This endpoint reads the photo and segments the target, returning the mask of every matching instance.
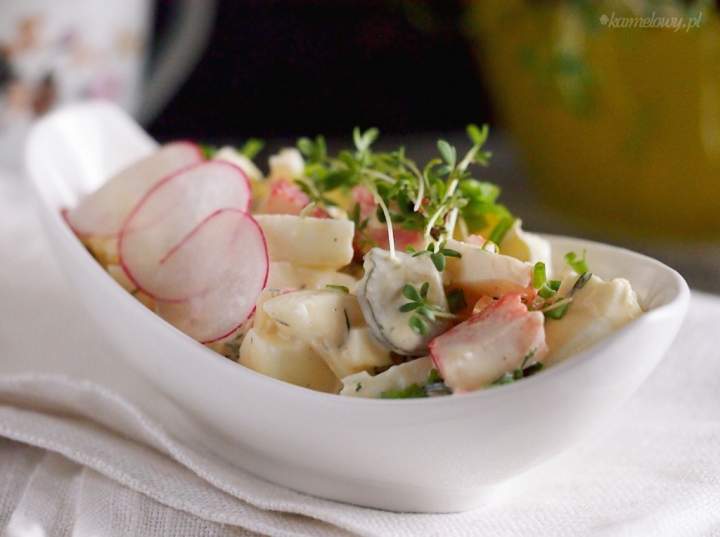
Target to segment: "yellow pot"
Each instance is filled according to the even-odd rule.
[[[501,117],[521,147],[536,187],[551,204],[574,216],[616,232],[703,239],[720,237],[720,20],[713,7],[685,11],[679,2],[651,9],[640,2],[621,1],[575,2],[566,1],[478,0],[472,3],[466,21],[473,36]]]

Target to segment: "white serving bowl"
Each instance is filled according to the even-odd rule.
[[[627,250],[588,241],[549,236],[558,264],[564,252],[586,250],[592,271],[604,278],[624,277],[630,280],[646,313],[593,348],[522,382],[464,395],[416,400],[366,400],[318,393],[269,378],[231,362],[200,345],[159,318],[116,284],[79,242],[62,219],[61,208],[70,207],[126,163],[151,151],[156,145],[123,113],[110,104],[95,102],[66,108],[41,119],[30,135],[26,153],[27,168],[39,202],[40,212],[53,252],[73,286],[77,296],[130,367],[144,376],[188,413],[208,426],[206,445],[221,458],[270,481],[325,498],[391,510],[429,512],[462,511],[479,505],[494,486],[561,452],[611,414],[633,394],[658,363],[675,336],[686,312],[689,294],[686,283],[678,273],[655,260]]]

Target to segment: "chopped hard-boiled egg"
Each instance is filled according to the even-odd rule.
[[[213,157],[214,160],[224,160],[239,167],[252,181],[261,181],[263,178],[263,174],[255,164],[247,157],[232,147],[226,146],[218,150]]]
[[[513,257],[491,252],[478,245],[470,244],[465,242],[449,240],[446,247],[461,253],[461,257],[457,258],[453,257],[448,258],[445,273],[446,283],[463,289],[473,295],[481,296],[486,295],[498,297],[510,292],[523,292],[530,286],[532,266]]]
[[[404,390],[414,384],[421,386],[426,382],[433,367],[433,363],[429,357],[423,357],[393,366],[380,374],[372,376],[365,371],[348,376],[342,379],[343,388],[340,394],[355,397],[378,398],[384,393],[398,390]]]
[[[354,252],[353,247],[354,225],[353,221],[279,214],[260,214],[254,216],[265,235],[270,261],[285,261],[307,267],[317,267],[327,269],[339,269],[349,264],[352,260]]]
[[[329,367],[339,378],[357,372],[386,366],[392,364],[389,350],[373,339],[369,332],[355,296],[336,290],[308,290],[285,293],[265,301],[261,306],[263,316],[275,323],[275,331],[288,339],[295,340],[310,345],[326,362]]]
[[[328,367],[325,362],[311,346],[296,340],[284,338],[276,334],[263,334],[252,329],[244,336],[239,353],[239,363],[258,372],[286,382],[320,391],[331,393],[336,393],[340,384],[337,377]]]
[[[269,158],[269,166],[270,170],[269,179],[276,179],[281,178],[288,179],[293,179],[303,176],[305,164],[301,154],[296,148],[285,148]]]
[[[353,292],[357,283],[357,279],[349,274],[332,270],[326,270],[296,265],[288,262],[276,261],[270,263],[267,287],[279,289],[325,289],[329,286],[343,287]]]
[[[564,360],[570,356],[588,348],[642,314],[637,297],[630,284],[626,279],[620,278],[605,281],[596,276],[592,276],[581,289],[574,292],[570,306],[566,314],[559,320],[548,319],[545,328],[547,345],[550,349],[545,361],[550,364]],[[558,295],[563,296],[569,292],[579,277],[577,273],[571,272],[563,278]]]

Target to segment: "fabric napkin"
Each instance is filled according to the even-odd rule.
[[[461,514],[399,514],[341,504],[301,494],[261,480],[210,455],[202,446],[202,428],[122,366],[68,288],[52,258],[32,208],[31,197],[20,179],[0,176],[0,435],[10,440],[0,440],[0,530],[6,535],[247,535],[255,533],[277,536],[422,536],[513,536],[642,535],[673,536],[720,535],[720,353],[716,334],[720,323],[720,298],[694,293],[688,319],[667,358],[623,411],[595,435],[554,460],[508,483],[486,506]],[[170,436],[150,408],[174,412],[186,431],[181,437]]]

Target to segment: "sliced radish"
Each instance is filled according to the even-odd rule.
[[[165,268],[160,269],[168,278],[182,289],[186,287],[200,291],[183,301],[166,302],[158,300],[157,311],[159,315],[179,329],[202,343],[210,343],[230,335],[251,316],[258,298],[267,280],[269,263],[264,237],[258,225],[250,215],[239,209],[220,209],[210,215],[201,222],[172,250],[166,266],[172,266],[171,273]]]
[[[470,391],[489,385],[506,373],[541,360],[547,352],[545,338],[543,313],[537,311],[529,312],[526,306],[522,303],[520,294],[510,294],[491,304],[482,311],[433,340],[429,346],[431,357],[447,385],[457,392]]]
[[[155,299],[167,301],[182,301],[199,294],[208,292],[217,275],[226,269],[216,249],[219,241],[210,241],[208,245],[198,242],[196,235],[203,229],[203,238],[207,232],[201,225],[204,221],[209,221],[218,210],[228,208],[245,212],[248,208],[251,197],[249,181],[241,169],[225,161],[207,161],[184,169],[157,182],[132,210],[120,233],[118,243],[119,261],[128,276],[139,289]],[[187,278],[188,266],[197,273],[197,277]],[[190,250],[186,249],[188,244],[194,247]]]
[[[86,197],[72,210],[67,211],[66,220],[78,236],[97,236],[111,238],[119,233],[125,220],[132,209],[149,189],[156,183],[173,172],[204,160],[201,150],[197,145],[189,142],[174,142],[161,147],[158,151],[124,169],[105,183],[102,187]]]

